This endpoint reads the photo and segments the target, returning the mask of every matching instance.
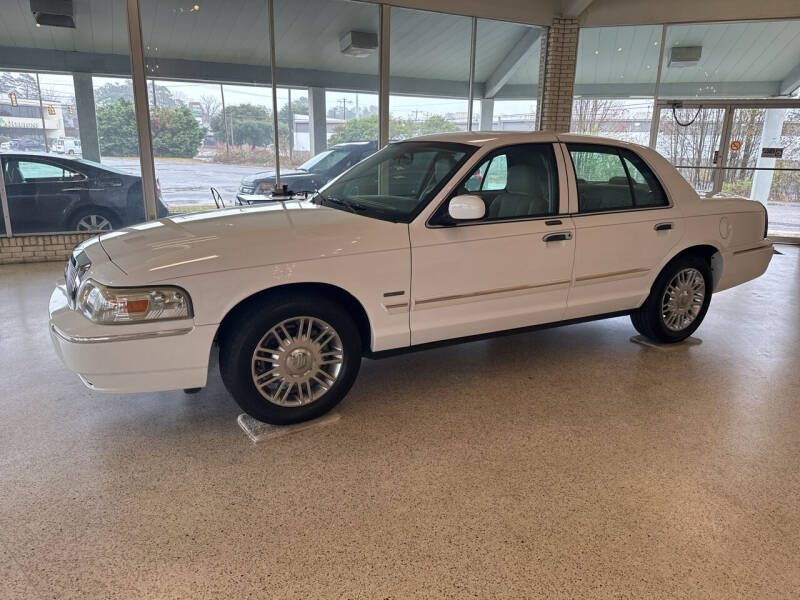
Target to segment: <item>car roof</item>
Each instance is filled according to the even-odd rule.
[[[462,132],[434,134],[412,138],[403,141],[435,141],[467,144],[477,146],[496,146],[520,143],[565,142],[599,144],[618,146],[641,150],[644,146],[615,139],[596,136],[579,135],[564,133],[559,134],[547,131],[473,131],[471,132]]]

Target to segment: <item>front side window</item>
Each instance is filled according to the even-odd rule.
[[[667,198],[657,179],[641,158],[627,149],[589,144],[568,144],[567,147],[574,167],[579,201],[579,212],[583,213],[619,210],[668,205]]]
[[[399,222],[410,222],[447,182],[464,162],[477,149],[473,146],[441,142],[401,142],[390,144],[322,188],[313,200],[317,203],[370,217]]]
[[[486,204],[486,215],[482,221],[544,217],[558,213],[559,192],[558,183],[558,172],[552,145],[552,144],[522,144],[507,147],[494,151],[485,158],[468,178],[459,186],[454,195],[467,194],[479,196]],[[446,203],[437,214],[436,222],[446,222]]]

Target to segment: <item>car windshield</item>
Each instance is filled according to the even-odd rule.
[[[455,173],[458,169],[477,148],[472,146],[441,142],[401,142],[390,144],[323,187],[314,198],[315,203],[375,218],[398,222],[410,222]]]
[[[326,171],[330,169],[347,158],[351,153],[346,150],[333,150],[327,150],[314,156],[299,166],[298,169],[313,172],[319,172]]]

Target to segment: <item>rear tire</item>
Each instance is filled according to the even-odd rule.
[[[80,210],[70,218],[68,227],[68,231],[87,232],[106,232],[118,228],[119,224],[116,218],[106,211],[101,209],[85,208]]]
[[[671,261],[661,272],[654,283],[650,294],[641,307],[629,315],[634,327],[642,335],[654,341],[664,343],[676,343],[682,341],[692,335],[700,325],[709,307],[713,284],[710,266],[703,258],[693,255],[687,255]]]
[[[224,384],[239,406],[249,415],[266,423],[284,425],[313,419],[327,412],[340,402],[350,389],[360,368],[361,354],[361,336],[354,322],[340,306],[324,298],[281,295],[264,304],[250,306],[237,315],[220,336],[220,371]]]

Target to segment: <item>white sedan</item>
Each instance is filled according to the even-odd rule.
[[[658,342],[677,342],[692,334],[704,318],[712,294],[762,275],[772,258],[772,244],[766,240],[767,214],[762,204],[744,199],[702,199],[666,160],[649,148],[606,139],[553,134],[480,132],[429,136],[391,144],[338,177],[309,199],[175,216],[100,235],[76,247],[66,268],[66,282],[55,289],[50,301],[50,329],[58,354],[89,388],[111,392],[139,392],[201,387],[206,384],[212,343],[218,342],[222,380],[241,408],[257,419],[281,425],[317,417],[339,402],[353,384],[363,355],[372,358],[435,344],[475,339],[486,335],[628,314],[638,332]]]

